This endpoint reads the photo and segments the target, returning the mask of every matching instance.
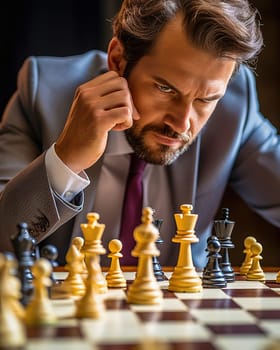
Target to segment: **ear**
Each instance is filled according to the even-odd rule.
[[[115,71],[121,76],[123,75],[127,61],[124,58],[124,48],[122,44],[117,37],[113,37],[110,42],[108,46],[108,65],[109,69]]]

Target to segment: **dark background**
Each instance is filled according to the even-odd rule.
[[[1,2],[0,10],[0,116],[8,100],[15,89],[17,72],[26,57],[30,55],[52,55],[63,56],[81,53],[94,48],[106,50],[111,34],[110,20],[121,4],[121,0],[59,0],[53,1],[23,0],[12,2]],[[257,69],[257,83],[262,112],[280,129],[279,107],[280,67],[279,63],[280,11],[280,2],[273,0],[256,0],[251,1],[259,10],[262,16],[263,32],[266,46],[259,58]],[[280,230],[266,223],[266,221],[250,211],[240,198],[228,190],[224,198],[222,205],[230,208],[231,217],[236,223],[231,237],[236,247],[230,251],[231,262],[235,265],[240,265],[243,260],[243,239],[249,235],[255,236],[263,245],[263,266],[280,266],[279,247],[280,237],[279,239]]]

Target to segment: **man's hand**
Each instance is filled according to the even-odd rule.
[[[107,143],[108,133],[111,130],[123,130],[131,127],[133,123],[133,119],[139,119],[139,116],[133,104],[132,98],[125,78],[121,77],[114,71],[110,71],[78,87],[64,128],[56,143],[56,151],[61,160],[74,172],[78,173],[94,164],[103,154]]]

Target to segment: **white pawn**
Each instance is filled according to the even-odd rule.
[[[33,295],[30,302],[26,308],[26,324],[38,326],[55,324],[57,320],[49,295],[48,288],[52,285],[52,281],[50,277],[52,271],[52,267],[49,261],[44,258],[39,258],[34,264],[32,268],[32,273],[34,277],[34,290]]]
[[[245,275],[246,275],[250,268],[251,268],[252,262],[252,254],[251,247],[253,243],[256,243],[256,239],[252,236],[249,236],[244,239],[244,245],[245,249],[243,251],[244,255],[245,253],[245,258],[240,268],[240,274]]]
[[[26,332],[24,324],[25,311],[20,303],[21,293],[20,291],[21,287],[19,280],[10,271],[16,267],[16,260],[9,260],[4,254],[0,254],[0,349],[20,348],[24,347],[27,341]]]
[[[68,250],[66,256],[66,260],[67,264],[65,267],[66,270],[68,270],[68,274],[65,280],[60,284],[52,288],[54,293],[62,293],[64,297],[71,297],[80,296],[84,295],[85,291],[85,285],[83,275],[85,272],[85,266],[84,255],[81,250],[83,245],[84,241],[82,237],[74,237]]]
[[[123,256],[120,252],[122,248],[122,244],[120,240],[116,239],[114,239],[109,242],[109,246],[110,254],[108,254],[108,257],[111,258],[111,262],[110,267],[106,276],[107,283],[108,287],[113,288],[124,288],[128,285],[127,284],[126,280],[120,266],[120,262],[119,259]]]
[[[251,245],[252,259],[252,263],[251,267],[247,273],[246,278],[247,280],[251,280],[264,282],[265,280],[265,275],[262,269],[260,263],[261,258],[262,260],[262,256],[260,255],[262,251],[262,246],[260,243],[256,242]]]

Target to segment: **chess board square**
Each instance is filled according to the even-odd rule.
[[[252,289],[245,288],[243,289],[224,289],[224,293],[232,297],[257,297],[261,298],[266,297],[279,297],[279,295],[274,291],[268,288],[264,288]]]
[[[279,319],[277,320],[268,320],[262,321],[261,320],[260,325],[270,336],[270,338],[274,338],[276,340],[277,338],[277,343],[278,347],[272,348],[272,350],[280,349],[280,336],[279,332],[280,328],[280,323]]]
[[[221,298],[222,299],[229,298],[231,297],[223,292],[225,291],[221,289],[211,288],[203,288],[201,292],[197,293],[175,293],[176,297],[182,300],[191,299],[217,299]]]
[[[216,346],[217,344],[217,349],[230,350],[242,349],[251,350],[266,350],[271,349],[276,350],[277,348],[270,347],[271,345],[271,340],[269,340],[266,336],[262,335],[258,335],[252,334],[254,335],[243,335],[239,337],[227,335],[223,336],[218,336],[215,342]]]
[[[141,320],[143,322],[150,322],[177,321],[183,321],[194,320],[194,317],[188,312],[179,312],[165,311],[163,312],[156,312],[158,313],[150,312],[138,312],[137,315]]]
[[[28,338],[56,338],[54,337],[63,338],[81,338],[82,334],[79,326],[71,326],[67,327],[55,326],[45,326],[43,327],[33,326],[31,327],[27,327],[27,334]]]
[[[226,309],[190,309],[190,312],[196,319],[204,324],[210,325],[211,324],[221,324],[221,319],[224,324],[252,324],[255,322],[255,318],[244,310],[240,309],[231,309],[230,312]]]
[[[81,325],[81,330],[83,335],[90,341],[95,343],[99,342],[108,343],[122,342],[126,343],[137,342],[141,340],[142,335],[139,331],[140,321],[136,314],[130,310],[108,310],[102,318],[94,320],[92,319],[83,319]]]
[[[162,289],[164,299],[172,298],[176,298],[176,294],[175,293],[170,291],[166,289],[164,289],[163,291]]]
[[[104,301],[105,303],[106,310],[120,309],[125,310],[125,309],[129,309],[130,307],[126,300],[124,299],[107,299]]]
[[[238,325],[240,324],[216,324],[214,325],[208,325],[208,328],[215,334],[223,334],[221,335],[230,334],[228,335],[234,334],[238,335],[251,334],[265,334],[267,333],[263,330],[257,325],[253,324],[245,324]]]
[[[116,299],[121,300],[121,299],[125,300],[126,298],[126,290],[124,289],[119,289],[109,288],[105,296],[104,295],[105,299]]]
[[[168,343],[168,345],[165,343],[154,341],[154,342],[150,344],[149,344],[146,348],[144,344],[127,344],[123,343],[119,344],[99,344],[98,346],[98,350],[135,350],[146,349],[169,350],[216,350],[216,349],[211,342],[204,342],[200,341],[194,342],[190,341],[186,342],[172,342]]]
[[[142,345],[135,343],[120,343],[118,344],[99,344],[98,346],[98,350],[135,350],[142,347],[139,347]]]
[[[280,310],[249,310],[247,311],[254,315],[257,319],[268,320],[274,320],[272,319],[279,320],[280,318]]]
[[[262,297],[250,297],[252,298],[247,297],[245,298],[242,297],[238,298],[233,298],[235,302],[239,305],[244,309],[249,310],[263,310],[261,309],[268,310],[280,310],[280,298]]]
[[[185,341],[209,341],[211,336],[211,332],[203,325],[197,322],[187,321],[183,321],[175,322],[172,321],[168,322],[163,322],[153,323],[149,322],[142,324],[142,330],[143,328],[142,337],[149,339],[159,339],[170,342],[174,341],[178,342]]]
[[[229,309],[236,308],[240,308],[238,304],[237,304],[231,299],[188,299],[183,301],[188,307],[193,308],[205,309],[213,308],[217,309],[221,308],[222,309],[226,308]]]
[[[226,288],[223,288],[224,292],[225,291],[228,289],[265,289],[269,288],[265,285],[265,283],[258,281],[247,281],[244,276],[242,280],[236,280],[232,283],[228,283]]]
[[[168,350],[216,350],[216,347],[210,342],[204,342],[200,341],[194,342],[190,341],[188,342],[172,343],[171,341],[170,345],[170,349],[168,346]]]
[[[85,340],[75,339],[65,339],[61,338],[63,339],[31,339],[28,343],[26,350],[39,350],[37,349],[44,350],[59,350],[63,349],[72,350],[93,350],[95,349],[93,345],[84,341]]]
[[[175,298],[163,299],[163,300],[161,304],[149,305],[145,305],[131,304],[130,307],[134,312],[145,312],[145,311],[149,312],[153,311],[155,312],[166,311],[170,310],[171,311],[185,311],[188,309],[186,305],[179,299]]]
[[[70,318],[74,316],[76,309],[75,301],[74,300],[69,298],[70,299],[56,299],[52,301],[55,314],[58,319],[65,318]]]
[[[265,272],[266,281],[275,281],[277,277],[277,273],[279,272],[274,271],[276,272]]]
[[[276,281],[274,280],[267,280],[265,283],[266,286],[273,289],[280,289],[280,283],[276,283]]]

